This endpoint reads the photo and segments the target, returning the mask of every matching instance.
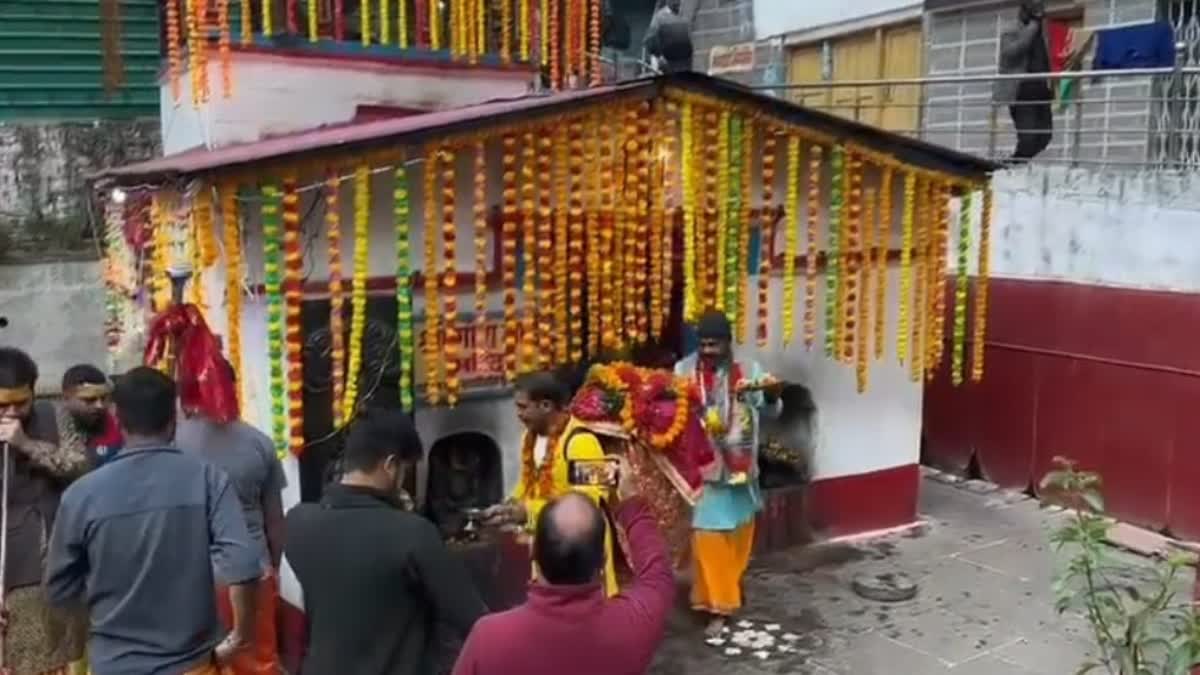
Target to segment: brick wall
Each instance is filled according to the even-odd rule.
[[[1099,83],[1085,82],[1083,95],[1086,102],[1059,112],[1056,106],[1054,141],[1043,157],[1070,158],[1077,143],[1079,160],[1141,161],[1146,158],[1151,122],[1151,83],[1148,78],[1111,78]],[[1016,12],[1011,3],[928,13],[926,23],[926,60],[928,76],[969,75],[989,75],[996,72],[1000,34],[1016,21]],[[989,151],[992,86],[990,82],[931,85],[925,91],[924,133],[929,141],[984,155]],[[1095,29],[1118,24],[1148,21],[1155,19],[1156,0],[1088,0],[1082,4],[1084,27]],[[1007,107],[996,109],[997,129],[994,143],[997,156],[1006,156],[1016,144]],[[1083,133],[1075,134],[1079,114],[1082,120]]]
[[[692,17],[692,31],[694,50],[694,69],[699,72],[708,72],[710,54],[712,47],[746,43],[754,40],[753,0],[685,0],[680,8],[683,15]],[[774,72],[783,82],[784,49],[774,44],[762,41],[756,46],[755,69],[745,73],[734,73],[723,76],[747,85],[770,84],[769,76]]]

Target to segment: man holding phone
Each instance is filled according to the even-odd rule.
[[[514,399],[518,416],[526,430],[522,438],[520,478],[507,502],[487,508],[483,514],[484,523],[493,525],[509,523],[523,526],[530,534],[536,535],[538,517],[542,509],[549,501],[574,490],[587,495],[598,505],[610,497],[610,489],[606,486],[572,484],[571,463],[605,461],[604,449],[596,436],[571,417],[568,411],[570,393],[566,385],[553,373],[543,371],[524,375],[515,380]],[[610,596],[617,592],[617,583],[613,563],[611,530],[605,528],[605,588]]]

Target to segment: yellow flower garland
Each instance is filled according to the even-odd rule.
[[[703,310],[715,307],[719,294],[717,286],[718,264],[717,256],[719,243],[723,239],[719,219],[718,181],[719,177],[718,156],[720,145],[720,113],[715,109],[709,109],[705,111],[704,122],[705,147],[700,156],[703,162],[700,173],[704,178],[704,234],[701,240],[702,248],[702,297],[704,301]]]
[[[180,22],[178,5],[175,0],[166,3],[166,29],[168,64],[167,72],[172,94],[172,99],[175,103],[179,102],[181,96],[180,79],[182,68],[182,52]]]
[[[229,7],[229,0],[218,0],[218,24],[219,28],[218,45],[222,83],[222,93],[224,98],[231,98],[233,91],[233,77],[231,43],[231,31]]]
[[[949,183],[941,182],[936,189],[937,229],[935,244],[936,258],[934,300],[932,304],[933,320],[933,331],[932,350],[926,375],[931,377],[940,366],[945,352],[946,304],[948,247],[950,228],[950,215],[949,202],[951,191]]]
[[[691,101],[685,101],[682,107],[681,120],[682,150],[678,161],[682,176],[682,188],[681,193],[683,204],[684,236],[683,246],[684,250],[683,273],[684,318],[686,322],[694,322],[698,316],[696,278],[696,209],[692,170],[692,159],[694,151],[692,134],[694,109]]]
[[[820,229],[820,215],[822,210],[821,193],[821,177],[824,149],[819,145],[813,145],[810,149],[808,180],[808,217],[806,237],[805,268],[805,295],[804,336],[805,346],[808,351],[812,351],[816,338],[818,268],[818,240]]]
[[[762,206],[760,212],[760,231],[757,312],[757,343],[760,348],[767,348],[769,335],[769,293],[772,264],[771,258],[775,233],[774,227],[776,215],[774,202],[776,159],[777,131],[768,125],[764,132],[762,163]]]
[[[441,277],[437,246],[441,229],[438,193],[439,163],[440,155],[438,150],[431,146],[426,151],[423,180],[424,220],[424,256],[423,265],[424,287],[424,343],[426,399],[430,405],[439,405],[443,399],[442,380],[445,372],[442,355],[442,338],[440,292]]]
[[[782,328],[782,342],[785,347],[789,346],[794,336],[794,317],[796,297],[795,264],[798,251],[798,237],[800,205],[799,201],[800,165],[800,137],[791,134],[788,138],[787,149],[787,177],[785,211],[786,209],[786,225],[783,268],[783,285],[781,318]]]
[[[536,209],[537,187],[535,177],[535,139],[532,131],[525,131],[522,142],[521,190],[522,200],[522,272],[522,344],[521,371],[527,372],[536,368],[538,364],[538,341],[537,319],[538,315],[537,288],[538,268],[537,261],[539,253],[538,248]]]
[[[351,303],[352,312],[347,365],[346,381],[342,406],[343,421],[348,421],[355,418],[362,361],[366,319],[369,234],[369,224],[371,199],[370,184],[370,171],[368,165],[361,164],[356,167],[354,175],[354,246]]]
[[[569,144],[568,125],[564,122],[556,126],[554,149],[553,185],[554,189],[553,233],[554,307],[553,311],[554,349],[553,355],[555,364],[563,364],[568,361],[570,340],[569,329],[568,281],[569,277],[568,261],[569,255],[568,239],[569,233],[568,202],[570,193],[569,176]]]
[[[973,382],[979,382],[983,379],[986,342],[986,331],[990,266],[990,235],[993,212],[993,191],[990,183],[983,186],[983,190],[978,260],[974,304],[972,347],[972,367],[971,378]]]
[[[894,170],[889,166],[884,171],[881,181],[879,207],[880,211],[876,239],[876,251],[874,289],[875,293],[874,332],[874,356],[876,360],[882,359],[885,351],[885,337],[887,313],[888,259],[893,216],[892,209],[892,201],[894,181]]]
[[[600,120],[600,160],[602,221],[600,242],[601,252],[600,283],[601,343],[603,349],[615,349],[618,343],[616,285],[615,236],[619,209],[617,195],[619,190],[614,169],[615,164],[614,141],[608,115],[602,114]]]
[[[666,312],[663,292],[664,275],[663,262],[666,249],[664,242],[665,216],[665,204],[669,198],[672,185],[669,173],[658,158],[669,155],[669,136],[673,131],[670,127],[665,102],[658,101],[654,109],[656,128],[664,129],[665,133],[649,139],[654,149],[650,155],[657,166],[648,167],[651,183],[655,178],[655,168],[660,171],[657,182],[663,188],[650,190],[649,199],[649,335],[653,340],[661,337]]]
[[[501,25],[500,46],[500,54],[501,62],[505,64],[511,63],[512,59],[512,6],[510,0],[506,0],[501,3],[501,12],[500,21]]]
[[[629,222],[628,172],[627,167],[626,145],[628,134],[628,128],[624,119],[618,119],[614,111],[615,125],[614,172],[613,225],[613,243],[610,251],[613,261],[612,281],[613,309],[612,323],[616,347],[626,345],[628,330],[625,299],[628,291],[625,282],[625,273],[628,250],[627,246]]]
[[[220,196],[224,246],[226,262],[225,302],[226,306],[226,346],[228,358],[235,375],[235,388],[238,398],[240,412],[242,399],[241,388],[243,367],[241,330],[242,318],[242,293],[244,274],[244,258],[242,246],[238,207],[236,200],[237,186],[233,183],[226,183],[220,187]]]
[[[457,155],[453,149],[447,147],[442,150],[443,159],[442,172],[442,232],[444,268],[442,277],[445,342],[444,351],[446,402],[451,408],[457,406],[461,389],[459,374],[460,343],[458,307],[457,230],[455,201],[456,187],[455,180]]]
[[[397,0],[397,38],[398,46],[402,49],[407,49],[411,46],[408,32],[408,0]]]
[[[488,260],[487,256],[488,234],[487,209],[487,177],[486,144],[482,140],[475,142],[474,149],[473,232],[473,242],[475,257],[475,293],[474,316],[476,328],[475,347],[476,368],[483,368],[487,358],[487,341],[484,339],[487,325],[488,283]]]
[[[554,276],[557,271],[554,259],[553,165],[554,143],[553,134],[545,128],[539,136],[540,150],[537,156],[538,164],[538,184],[539,206],[537,254],[538,262],[538,367],[544,369],[550,367],[554,354]]]
[[[913,276],[913,250],[916,180],[915,174],[911,171],[905,174],[900,269],[900,280],[897,327],[897,359],[902,366],[908,358],[909,346],[909,309],[912,302]]]
[[[930,294],[928,279],[931,266],[929,255],[930,228],[928,201],[929,187],[928,181],[920,180],[917,189],[917,240],[914,279],[915,286],[912,315],[912,332],[910,368],[910,379],[917,383],[924,377],[926,347],[928,343],[928,319],[927,304]]]
[[[507,133],[502,140],[502,213],[501,236],[501,279],[503,296],[504,322],[503,326],[505,379],[511,382],[518,372],[518,339],[519,327],[517,309],[517,290],[516,283],[518,208],[516,137]]]
[[[157,191],[152,198],[151,209],[151,220],[153,228],[152,249],[150,261],[150,272],[151,304],[153,312],[159,313],[171,305],[171,285],[168,275],[171,259],[169,223],[166,214],[166,209],[163,203],[164,197]]]
[[[603,260],[601,255],[600,208],[602,185],[602,170],[598,165],[602,137],[599,128],[599,115],[592,115],[587,118],[585,135],[586,141],[584,163],[592,169],[588,172],[585,209],[587,290],[586,306],[588,345],[588,354],[594,356],[601,352],[603,317],[601,307],[602,290],[601,285]]]
[[[636,164],[635,217],[634,221],[635,233],[634,241],[635,265],[633,278],[634,299],[633,297],[634,316],[636,323],[636,342],[643,343],[648,339],[650,331],[646,302],[649,278],[647,272],[649,260],[649,245],[651,236],[649,224],[650,182],[650,151],[652,138],[650,131],[650,102],[642,101],[636,109],[636,135],[637,143],[635,156]]]
[[[531,59],[531,27],[530,0],[519,0],[519,21],[518,28],[520,47],[520,57],[522,62],[529,62]]]
[[[720,112],[717,148],[719,158],[716,175],[716,247],[715,264],[716,268],[715,306],[719,311],[726,312],[726,296],[725,298],[727,241],[730,215],[728,211],[729,177],[730,114],[727,108]]]
[[[273,3],[269,0],[263,0],[260,5],[262,30],[264,36],[270,36],[274,35],[273,24]],[[247,14],[243,14],[243,24],[250,24],[250,21],[246,20]],[[247,30],[245,27],[243,30]]]
[[[842,325],[839,335],[841,346],[841,360],[847,364],[853,364],[856,342],[856,331],[861,328],[857,323],[856,304],[862,300],[859,273],[863,265],[863,251],[861,235],[863,164],[861,156],[851,154],[848,159],[846,212],[842,232],[842,253],[843,267],[846,271],[840,290],[838,302]]]
[[[739,344],[745,344],[749,339],[749,305],[751,278],[749,267],[749,256],[752,227],[753,204],[752,197],[752,171],[755,143],[754,131],[755,127],[750,118],[743,119],[742,134],[741,166],[739,172],[741,181],[740,190],[741,219],[739,236],[738,277],[737,283],[739,296],[737,316],[737,336]]]

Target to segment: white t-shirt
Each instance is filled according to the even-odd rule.
[[[533,451],[535,463],[539,468],[544,464],[549,448],[549,438],[546,436],[538,436],[535,440]]]

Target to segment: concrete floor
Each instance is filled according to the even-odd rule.
[[[747,606],[743,618],[789,635],[792,651],[759,658],[750,653],[731,657],[703,640],[702,628],[688,612],[678,611],[650,673],[654,675],[744,675],[763,673],[830,675],[935,675],[946,673],[969,675],[1064,675],[1076,671],[1090,650],[1088,626],[1080,616],[1054,614],[1051,584],[1057,559],[1047,544],[1047,534],[1065,515],[1040,508],[1036,501],[977,482],[952,483],[928,476],[923,483],[920,508],[925,524],[916,530],[859,543],[820,545],[755,560],[746,580]],[[859,573],[903,572],[919,583],[919,594],[911,601],[889,605],[862,599],[851,590],[851,582]],[[1144,577],[1145,559],[1116,552],[1134,566],[1133,577]],[[1190,598],[1193,580],[1180,579],[1179,594]]]

